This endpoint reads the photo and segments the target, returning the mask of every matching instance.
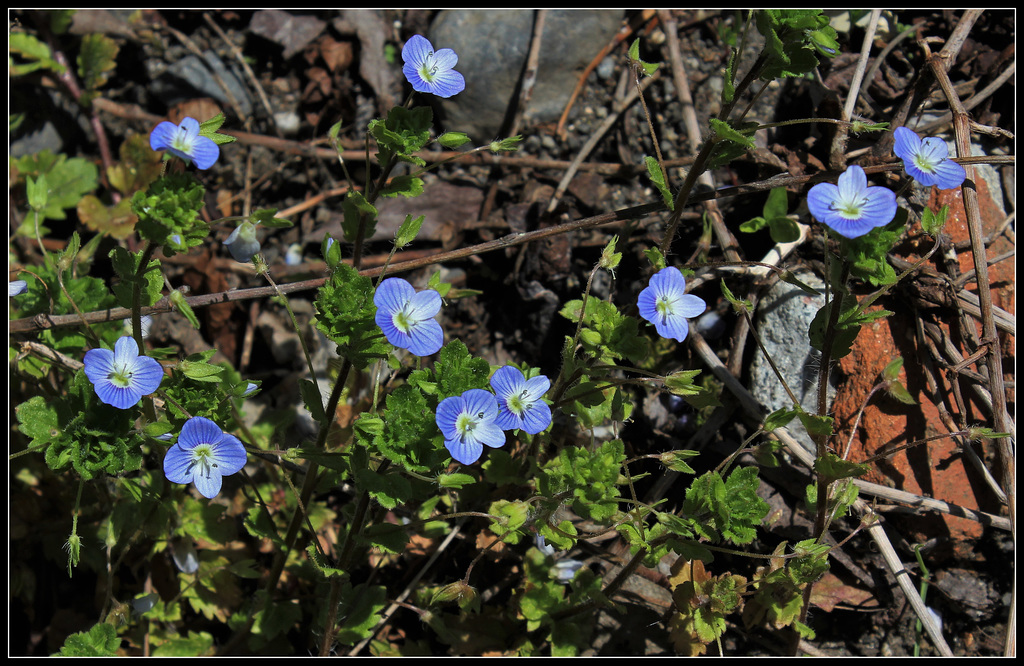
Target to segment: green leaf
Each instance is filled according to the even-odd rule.
[[[341,623],[335,637],[336,642],[342,645],[352,645],[372,635],[372,631],[381,618],[381,613],[387,603],[387,592],[386,587],[361,584],[354,587],[347,583],[342,588],[337,616]]]
[[[438,143],[444,147],[450,149],[454,149],[459,147],[470,141],[470,140],[467,134],[459,132],[447,131],[440,135],[437,139]]]
[[[695,470],[684,460],[697,456],[700,452],[693,450],[675,450],[662,453],[659,459],[661,463],[668,468],[675,471],[691,474],[696,474]]]
[[[249,221],[253,224],[259,224],[268,228],[289,228],[293,226],[292,222],[286,219],[274,217],[278,209],[271,208],[257,210],[252,212],[249,217]]]
[[[87,95],[92,94],[107,83],[110,75],[116,67],[116,60],[119,50],[117,43],[112,39],[100,33],[89,33],[83,37],[81,48],[77,61],[79,75]]]
[[[380,196],[393,197],[401,195],[405,197],[415,197],[423,194],[423,182],[421,178],[406,175],[393,177],[389,184],[384,187],[380,190]]]
[[[342,206],[344,218],[342,224],[342,228],[345,240],[351,243],[355,242],[360,224],[365,224],[363,239],[371,239],[375,232],[378,214],[377,209],[365,199],[362,193],[354,191],[350,191],[342,202]]]
[[[832,452],[827,452],[825,456],[817,459],[814,464],[814,468],[817,472],[831,481],[847,478],[862,476],[870,471],[870,465],[863,463],[854,463],[842,459]]]
[[[459,488],[476,483],[477,479],[469,474],[457,473],[443,474],[438,476],[436,480],[440,487],[445,488]]]
[[[93,626],[90,630],[69,635],[57,656],[82,657],[107,657],[116,656],[121,641],[117,636],[116,630],[111,624],[101,623]]]
[[[794,409],[790,410],[784,409],[780,409],[773,412],[766,417],[764,422],[763,429],[766,432],[771,432],[777,428],[786,426],[794,418],[800,413],[801,409]]]
[[[14,62],[14,58],[9,56],[9,72],[11,76],[20,76],[41,69],[49,69],[61,75],[66,71],[65,67],[52,58],[52,54],[49,48],[45,43],[33,36],[23,32],[9,31],[9,54],[19,56],[31,62],[20,64]]]
[[[198,330],[201,327],[199,321],[191,307],[188,303],[183,293],[176,289],[169,294],[169,299],[174,308],[180,312],[187,319],[194,329]]]
[[[517,136],[510,137],[492,142],[489,149],[493,152],[509,152],[518,150],[518,145],[523,139],[522,135],[515,135]]]
[[[319,390],[318,384],[310,379],[300,378],[299,381],[301,396],[306,407],[315,421],[321,424],[327,424],[327,418],[323,403],[323,398]]]
[[[188,631],[185,637],[173,636],[153,648],[152,655],[156,657],[192,657],[213,656],[213,638],[208,632],[196,632]]]
[[[800,409],[798,416],[808,433],[812,438],[820,436],[827,437],[833,435],[833,417],[828,416],[812,415]]]
[[[413,218],[412,215],[406,215],[406,218],[396,234],[395,246],[400,249],[403,248],[414,240],[418,234],[425,219],[423,215]]]
[[[655,158],[651,156],[646,156],[645,163],[649,176],[661,194],[668,210],[674,210],[674,199],[666,181],[666,176],[664,171],[661,166]]]
[[[213,383],[219,383],[222,378],[221,376],[224,371],[223,367],[207,363],[194,354],[179,362],[177,369],[187,377],[195,381]]]
[[[949,211],[949,205],[944,205],[937,214],[927,207],[923,209],[921,222],[923,230],[929,235],[936,238],[946,224]]]
[[[727,122],[712,117],[709,121],[716,136],[719,140],[734,143],[744,148],[744,150],[755,148],[754,139],[748,136],[734,128]],[[745,125],[744,129],[749,131],[750,127]]]

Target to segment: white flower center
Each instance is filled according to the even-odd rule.
[[[213,460],[213,447],[209,444],[198,444],[192,451],[192,460],[189,465],[189,472],[198,466],[198,473],[206,478],[210,478],[212,473],[212,469],[218,466]]]
[[[127,364],[122,365],[124,366],[114,368],[108,376],[108,379],[111,383],[120,388],[128,388],[131,384],[133,373]]]
[[[437,72],[438,68],[434,52],[432,50],[424,60],[420,70],[421,77],[428,82],[432,82]]]

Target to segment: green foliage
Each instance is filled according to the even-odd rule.
[[[163,286],[163,278],[160,268],[160,262],[155,259],[151,259],[142,275],[138,275],[139,265],[142,259],[143,252],[132,253],[119,246],[115,246],[109,254],[115,272],[121,281],[113,286],[113,291],[119,305],[129,309],[133,307],[133,295],[134,285],[139,285],[141,300],[139,304],[143,307],[151,306],[161,298]]]
[[[380,620],[382,611],[387,603],[387,592],[385,587],[377,585],[361,584],[354,586],[347,583],[342,586],[337,616],[341,620],[334,639],[341,645],[352,645],[370,636],[373,629]]]
[[[409,384],[418,387],[424,394],[435,396],[438,402],[448,397],[460,395],[470,389],[485,389],[489,387],[490,366],[484,359],[472,357],[464,343],[456,339],[445,345],[440,351],[438,359],[432,369],[415,370],[409,377]]]
[[[777,187],[770,191],[763,209],[763,214],[745,222],[740,225],[740,230],[749,233],[755,232],[765,227],[769,228],[772,240],[777,243],[786,243],[796,241],[799,237],[799,229],[795,221],[788,217],[788,201],[787,192],[784,187]]]
[[[677,612],[669,621],[670,632],[676,649],[680,654],[694,656],[705,653],[707,645],[719,639],[724,633],[727,626],[725,617],[739,609],[742,604],[741,594],[747,582],[744,577],[726,573],[716,577],[706,571],[701,561],[679,558],[673,566],[671,581],[674,606]]]
[[[87,106],[98,94],[98,90],[105,85],[116,66],[116,59],[119,49],[117,43],[111,38],[99,33],[91,33],[83,36],[80,52],[77,59],[78,71],[84,90],[79,102]]]
[[[829,19],[819,10],[781,10],[767,9],[755,12],[755,25],[765,39],[764,55],[768,56],[768,61],[761,75],[762,80],[770,81],[782,77],[799,77],[812,71],[819,63],[818,56],[834,57],[838,52],[837,34],[829,24]]]
[[[369,134],[376,139],[378,148],[377,159],[380,164],[389,164],[395,159],[423,167],[426,161],[412,154],[423,149],[430,139],[430,132],[433,120],[433,115],[430,107],[424,106],[411,109],[399,106],[390,110],[386,120],[376,119],[370,121],[368,128]]]
[[[45,204],[39,211],[41,217],[46,219],[62,220],[66,218],[64,209],[76,207],[82,196],[96,189],[98,182],[98,170],[94,164],[82,158],[69,158],[63,154],[55,155],[48,150],[44,150],[36,154],[10,160],[12,170],[17,176],[18,183],[30,177],[37,179],[44,176],[45,192],[35,195],[36,200],[45,195]],[[25,235],[34,235],[31,226],[31,215],[22,225],[18,233]]]
[[[356,270],[347,264],[341,263],[336,266],[329,279],[318,291],[315,303],[317,327],[331,340],[338,345],[338,354],[351,362],[356,369],[365,369],[372,360],[386,358],[392,349],[375,323],[376,306],[373,302],[373,283],[368,277],[360,276]]]
[[[886,257],[905,232],[907,221],[907,213],[905,209],[899,208],[895,217],[888,225],[874,229],[865,235],[852,239],[841,238],[840,243],[841,256],[851,263],[850,275],[863,279],[875,286],[891,285],[898,279],[895,271],[888,261]]]
[[[209,231],[208,225],[199,218],[199,212],[204,205],[205,190],[191,173],[172,173],[156,180],[144,191],[136,192],[131,199],[131,209],[138,217],[137,231],[143,239],[164,246],[164,255],[172,256],[175,251],[182,252],[206,242]]]
[[[559,314],[573,322],[579,321],[582,315],[583,327],[580,332],[580,341],[585,352],[594,358],[597,363],[612,365],[618,360],[626,359],[636,364],[647,355],[649,348],[648,339],[639,333],[639,321],[635,318],[622,314],[617,306],[609,302],[590,297],[586,301],[586,309],[584,314],[582,300],[572,300],[565,304]]]
[[[408,245],[416,238],[425,219],[425,216],[421,215],[415,218],[411,215],[406,215],[406,217],[396,234],[395,243],[396,248],[401,249]]]
[[[516,592],[514,600],[520,614],[526,621],[526,631],[535,631],[543,627],[551,643],[551,656],[576,656],[589,645],[592,623],[586,615],[555,619],[559,612],[583,603],[595,601],[603,605],[611,605],[601,592],[601,581],[586,567],[580,569],[568,585],[559,582],[552,571],[554,559],[532,547],[524,556],[524,587]]]
[[[755,536],[755,528],[760,525],[770,506],[756,494],[759,483],[756,467],[736,468],[725,481],[716,471],[710,471],[695,479],[687,491],[681,512],[696,534],[716,544],[724,540],[737,544],[751,543]]]
[[[361,192],[349,191],[342,203],[343,216],[342,228],[345,239],[351,243],[356,241],[361,225],[363,228],[363,238],[371,238],[376,231],[377,215],[377,209],[367,201]]]
[[[95,624],[88,632],[79,632],[68,636],[62,648],[56,656],[75,657],[104,657],[117,656],[117,650],[121,642],[117,635],[115,627],[106,623]]]
[[[618,500],[620,493],[617,485],[625,457],[624,446],[621,440],[610,440],[599,445],[594,450],[572,447],[563,448],[560,453],[543,467],[537,481],[537,486],[541,494],[556,503],[548,508],[553,512],[558,503],[554,498],[563,497],[571,499],[573,509],[580,517],[600,523],[606,522],[618,513]]]
[[[922,212],[921,224],[924,231],[931,236],[937,237],[944,227],[948,217],[949,209],[949,205],[943,205],[938,213],[933,212],[931,208],[925,208]]]
[[[674,210],[674,199],[670,190],[667,184],[666,175],[662,167],[654,157],[648,156],[645,159],[645,164],[650,178],[661,194],[668,210]]]
[[[83,480],[105,475],[112,476],[139,469],[142,462],[142,447],[147,438],[132,428],[134,410],[121,410],[101,403],[84,373],[80,371],[71,380],[65,400],[49,402],[37,395],[15,408],[23,432],[32,438],[31,447],[45,447],[45,462],[52,470],[58,471],[71,466]]]
[[[709,121],[713,132],[712,139],[715,143],[714,148],[708,161],[708,170],[718,169],[744,154],[755,146],[752,136],[759,125],[755,122],[747,122],[734,126],[727,122],[712,117]]]
[[[639,47],[640,41],[638,37],[630,46],[628,53],[631,62],[645,76],[652,76],[657,70],[660,65],[658,64],[647,63],[641,60],[639,54]]]
[[[42,69],[48,69],[58,74],[63,74],[67,69],[54,59],[51,51],[47,45],[36,37],[23,32],[10,31],[9,36],[9,75],[14,76],[21,76]],[[15,63],[14,54],[27,61],[20,63]]]
[[[842,311],[833,334],[834,338],[832,350],[832,359],[842,358],[852,352],[852,345],[860,331],[862,326],[881,318],[887,317],[894,313],[883,309],[864,312],[860,310],[858,300],[851,294],[845,293],[842,300]],[[833,300],[825,304],[816,314],[809,327],[809,338],[811,346],[819,351],[823,351],[825,333],[835,301]]]

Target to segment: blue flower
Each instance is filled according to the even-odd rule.
[[[453,49],[442,49],[435,52],[430,42],[419,34],[412,36],[405,44],[402,53],[404,63],[403,72],[415,91],[430,93],[446,99],[465,90],[465,81],[463,75],[453,69],[459,59]]]
[[[201,170],[209,169],[219,158],[219,147],[215,141],[199,134],[200,130],[200,123],[192,117],[185,117],[179,126],[167,120],[159,123],[150,134],[150,147],[155,151],[167,150],[188,163],[195,162],[197,168]]]
[[[916,133],[905,127],[899,127],[894,130],[894,153],[903,160],[906,173],[923,186],[935,185],[942,189],[952,189],[960,186],[967,176],[964,167],[948,158],[948,149],[945,141],[937,137],[927,137],[922,140]]]
[[[530,434],[537,434],[546,429],[552,420],[550,407],[541,399],[550,387],[550,380],[543,374],[527,380],[522,372],[514,366],[508,365],[497,370],[491,378],[490,383],[498,400],[499,412],[496,423],[503,430],[513,430],[520,429]]]
[[[863,235],[875,228],[883,226],[893,220],[897,211],[896,196],[891,190],[883,187],[868,186],[865,171],[860,166],[852,165],[838,179],[838,186],[830,183],[819,183],[811,188],[807,196],[808,207],[814,217],[840,235],[849,238],[855,238]]]
[[[223,432],[217,424],[205,417],[192,417],[183,426],[176,444],[168,450],[163,462],[164,474],[169,481],[183,484],[194,483],[197,489],[204,497],[211,499],[218,494],[222,486],[222,477],[236,473],[246,465],[246,451],[240,440],[230,434]]]
[[[15,280],[9,282],[9,298],[17,296],[26,292],[27,290],[27,282],[23,280]]]
[[[689,327],[687,319],[699,316],[706,310],[706,303],[699,297],[685,293],[685,278],[677,268],[668,267],[659,271],[650,279],[649,286],[642,290],[638,297],[638,306],[640,315],[655,326],[658,335],[682,342],[687,337]]]
[[[255,231],[255,226],[247,220],[241,223],[228,237],[224,242],[235,260],[244,263],[248,263],[256,253],[260,251],[261,247],[259,242],[256,238]]]
[[[472,464],[480,458],[484,445],[494,448],[501,448],[505,443],[505,433],[496,423],[499,410],[498,402],[494,395],[488,391],[480,389],[469,389],[460,396],[453,396],[445,399],[438,405],[435,420],[444,438],[444,444],[453,458],[463,464]]]
[[[97,395],[101,402],[122,409],[127,409],[138,403],[142,396],[155,392],[163,379],[163,369],[159,362],[149,356],[139,355],[139,347],[133,337],[123,336],[116,342],[114,351],[101,348],[89,350],[84,357],[84,371],[87,377],[93,384]]]
[[[416,356],[428,356],[438,351],[443,344],[443,332],[441,326],[433,317],[439,312],[442,301],[440,294],[431,288],[417,293],[410,283],[400,278],[388,278],[379,285],[374,295],[374,303],[378,309],[374,319],[389,342],[394,346],[407,349]]]

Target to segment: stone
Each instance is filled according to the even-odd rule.
[[[430,29],[429,38],[435,49],[451,48],[460,56],[456,69],[466,78],[466,89],[450,99],[439,101],[446,128],[467,133],[478,143],[497,138],[510,107],[515,105],[519,82],[529,50],[535,15],[533,10],[445,10],[438,15]],[[604,10],[550,10],[545,20],[537,80],[524,118],[534,122],[551,122],[560,116],[583,70],[614,36],[620,27],[623,12]]]
[[[811,347],[809,340],[809,326],[817,312],[824,304],[824,283],[815,275],[805,272],[797,275],[798,279],[823,294],[818,296],[810,296],[795,285],[780,281],[773,285],[758,304],[757,332],[765,348],[803,408],[811,414],[817,414],[817,381],[820,364],[820,352]],[[751,365],[750,376],[750,389],[755,398],[771,412],[780,409],[793,409],[792,401],[762,353],[758,350]],[[796,419],[790,423],[789,432],[809,451],[816,452],[816,445],[799,423]],[[829,389],[830,400],[835,391],[831,385]]]

